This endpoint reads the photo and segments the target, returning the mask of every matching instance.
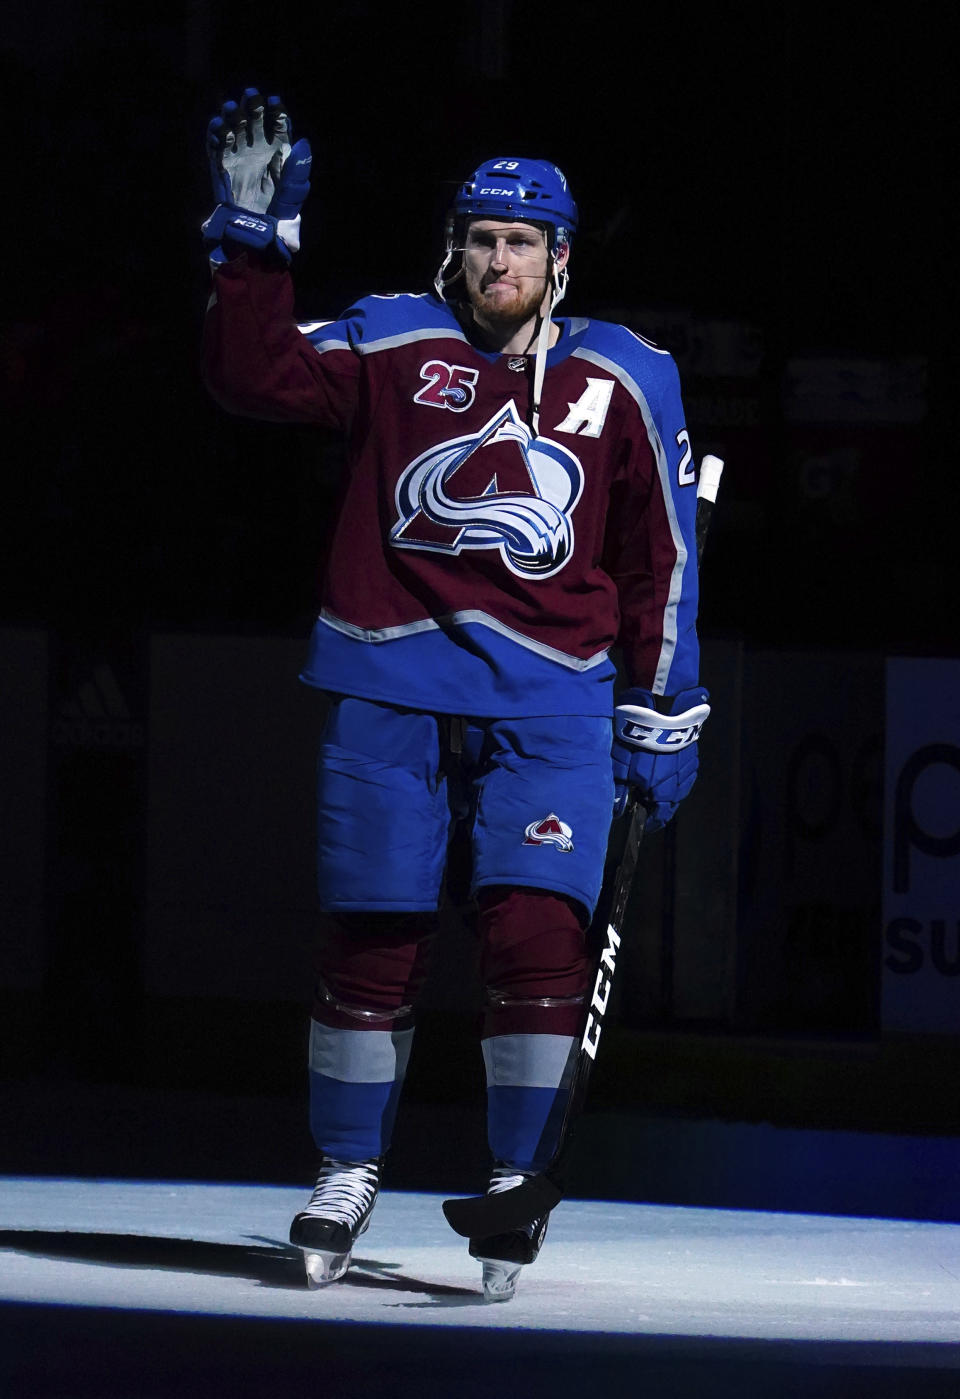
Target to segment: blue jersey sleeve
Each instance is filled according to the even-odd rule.
[[[629,683],[669,696],[699,683],[699,648],[696,629],[698,590],[695,532],[696,510],[696,477],[689,434],[686,428],[677,367],[669,354],[622,327],[604,326],[596,342],[606,363],[632,398],[635,408],[635,424],[621,442],[622,459],[613,488],[604,563],[617,586],[620,609],[620,644]]]
[[[671,695],[697,684],[699,679],[699,647],[696,628],[699,595],[696,543],[696,475],[689,433],[686,426],[678,371],[672,357],[662,359],[655,389],[651,393],[650,405],[658,446],[654,448],[664,507],[676,553],[671,571],[665,610],[664,643],[652,688],[655,694]]]

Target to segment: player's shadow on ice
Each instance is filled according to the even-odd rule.
[[[216,1276],[245,1278],[270,1287],[304,1287],[304,1274],[301,1251],[272,1240],[256,1241],[250,1244],[231,1244],[143,1235],[30,1230],[1,1230],[0,1247],[53,1260],[67,1260],[111,1267],[147,1268]]]
[[[423,1294],[430,1299],[422,1303],[387,1303],[391,1305],[406,1307],[437,1306],[461,1306],[477,1303],[485,1305],[479,1288],[427,1282],[395,1271],[398,1265],[354,1257],[353,1264],[343,1280],[335,1286],[369,1288],[406,1293]]]
[[[0,1248],[54,1260],[81,1262],[102,1266],[165,1270],[211,1276],[244,1278],[270,1288],[306,1289],[302,1252],[288,1243],[249,1234],[250,1244],[232,1244],[143,1235],[0,1229]],[[345,1279],[334,1287],[350,1286],[426,1294],[432,1301],[425,1305],[459,1305],[478,1300],[477,1290],[432,1283],[407,1277],[393,1271],[399,1265],[358,1258]]]

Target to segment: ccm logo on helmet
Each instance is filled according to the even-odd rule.
[[[479,191],[480,195],[502,195],[506,196],[514,193],[514,190],[505,188],[485,187]]]

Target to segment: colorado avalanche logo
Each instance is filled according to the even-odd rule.
[[[572,828],[557,817],[554,812],[540,820],[531,822],[525,829],[524,845],[536,845],[553,844],[560,852],[568,853],[573,851]]]
[[[396,487],[397,520],[390,533],[391,543],[396,547],[458,554],[464,549],[499,549],[506,567],[521,577],[547,578],[557,573],[570,559],[574,546],[572,514],[583,490],[584,476],[580,462],[570,450],[548,439],[534,436],[511,401],[475,433],[444,442],[423,453],[404,470]]]

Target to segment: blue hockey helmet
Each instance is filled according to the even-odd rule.
[[[577,228],[578,210],[568,188],[566,178],[558,167],[546,160],[517,158],[495,158],[482,163],[467,181],[459,187],[450,212],[452,221],[475,217],[530,221],[547,225],[553,234],[547,243],[555,257],[561,245],[570,243]]]

